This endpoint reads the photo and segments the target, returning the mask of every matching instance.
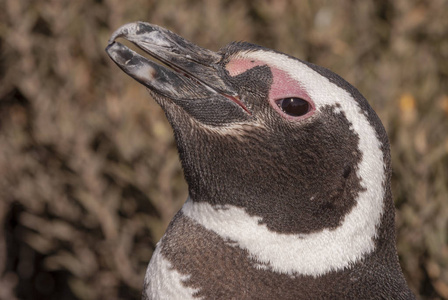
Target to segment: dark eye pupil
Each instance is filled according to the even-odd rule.
[[[277,104],[286,114],[293,116],[301,116],[306,114],[309,110],[310,105],[307,101],[300,98],[296,98],[294,97],[292,98],[285,98],[278,101]]]

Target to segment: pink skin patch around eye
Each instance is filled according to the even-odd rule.
[[[257,66],[261,66],[265,65],[269,66],[273,75],[273,82],[270,88],[269,95],[269,101],[272,107],[283,117],[289,120],[298,121],[309,117],[315,113],[315,107],[314,103],[306,92],[297,81],[291,78],[286,72],[267,63],[259,60],[243,59],[236,59],[233,59],[226,65],[226,69],[229,73],[230,76],[235,77]],[[310,103],[310,111],[305,115],[297,117],[291,116],[282,111],[275,101],[285,98],[290,98],[293,97],[302,98]]]
[[[226,70],[228,71],[230,76],[233,77],[237,76],[257,66],[267,65],[263,62],[258,60],[242,59],[232,59],[226,66]]]

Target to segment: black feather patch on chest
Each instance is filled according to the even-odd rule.
[[[318,277],[282,274],[274,272],[260,264],[249,256],[246,251],[223,239],[218,235],[205,229],[179,212],[168,229],[166,238],[161,243],[161,255],[171,263],[173,269],[183,275],[185,279],[180,283],[186,287],[195,289],[194,297],[200,299],[411,299],[411,293],[402,289],[405,283],[400,276],[399,270],[387,270],[383,268],[383,257],[376,255],[370,255],[350,268],[342,271],[329,273]]]

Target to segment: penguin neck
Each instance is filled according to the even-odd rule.
[[[249,132],[237,136],[212,134],[204,134],[194,137],[183,132],[177,136],[178,148],[191,199],[196,203],[207,203],[215,207],[234,206],[242,209],[250,216],[259,217],[261,222],[267,226],[270,231],[287,234],[307,234],[320,232],[324,229],[336,229],[341,223],[346,215],[356,206],[358,196],[365,192],[356,169],[362,155],[356,149],[357,135],[349,135],[337,145],[330,139],[307,138],[307,136],[292,136],[287,139],[260,129],[253,129]],[[350,157],[337,160],[346,152],[351,153]],[[342,124],[348,128],[350,124]],[[198,139],[197,143],[190,142]],[[260,139],[264,139],[262,144]]]
[[[372,146],[362,134],[348,134],[341,144],[335,145],[333,139],[306,139],[309,135],[282,144],[275,135],[263,134],[256,130],[234,137],[205,133],[198,137],[198,131],[174,128],[180,156],[191,197],[184,205],[182,213],[203,227],[234,243],[274,271],[282,273],[320,276],[334,270],[343,270],[378,252],[382,253],[380,257],[395,256],[394,210],[390,190],[390,157],[386,135],[378,145]],[[313,130],[325,130],[333,125],[320,126],[319,122],[331,122],[327,119],[318,119],[313,124]],[[344,131],[350,130],[350,122],[338,122],[338,126],[345,126]],[[366,125],[368,136],[376,136],[374,129]],[[288,146],[288,152],[279,151],[279,145]],[[261,144],[260,136],[265,140]]]
[[[269,165],[259,166],[267,176],[272,176],[271,186],[263,185],[259,181],[262,176],[253,176],[250,181],[246,180],[251,174],[254,163],[249,166],[242,163],[227,164],[221,161],[220,147],[212,148],[213,153],[204,155],[200,148],[191,149],[191,144],[181,144],[179,148],[180,155],[189,189],[190,198],[181,210],[183,214],[205,228],[234,243],[264,265],[276,272],[287,274],[298,274],[318,277],[333,271],[342,271],[373,256],[381,258],[377,263],[385,265],[391,258],[399,269],[395,246],[394,209],[390,188],[390,172],[386,171],[379,181],[359,179],[366,174],[352,171],[347,179],[350,181],[341,185],[327,185],[319,182],[329,174],[315,172],[306,177],[307,182],[289,182],[279,174],[272,175],[268,169]],[[322,192],[314,199],[310,197],[302,198],[304,185]],[[280,189],[272,193],[272,188],[281,187],[286,183],[285,189],[298,187],[303,189],[291,197]],[[390,157],[386,147],[383,153],[385,162],[373,166],[390,171]],[[333,223],[328,222],[332,215],[340,215]],[[204,156],[215,157],[210,163],[204,161]],[[332,196],[331,201],[325,202],[325,195]],[[321,204],[320,209],[314,210],[314,204]],[[364,158],[368,158],[365,151]]]
[[[370,265],[373,257],[375,264],[379,266],[394,263],[396,268],[400,268],[398,262],[395,246],[395,236],[393,228],[394,212],[384,214],[376,236],[366,237],[363,233],[365,228],[353,228],[345,224],[340,228],[308,234],[285,234],[272,231],[265,225],[260,217],[247,214],[244,209],[233,206],[221,206],[213,205],[207,202],[197,202],[189,198],[182,209],[182,214],[204,228],[218,235],[224,240],[232,241],[234,245],[246,251],[259,262],[275,272],[292,275],[297,274],[316,277],[324,275],[330,272],[346,270],[359,263]],[[391,202],[384,206],[390,209]]]

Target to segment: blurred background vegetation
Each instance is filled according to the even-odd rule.
[[[132,1],[104,0],[52,1],[0,0],[0,299],[135,299],[139,297],[144,273],[155,244],[162,235],[168,222],[186,198],[187,192],[170,128],[162,112],[143,87],[119,70],[109,59],[104,50],[111,33],[125,23],[140,20],[158,24],[168,28],[204,47],[215,50],[231,41],[245,40],[278,50],[331,69],[356,86],[366,97],[382,119],[391,140],[394,172],[393,190],[397,208],[398,247],[402,266],[410,286],[423,299],[448,299],[448,0],[348,1],[282,1],[215,0],[209,1],[180,0],[166,1],[136,0]]]

